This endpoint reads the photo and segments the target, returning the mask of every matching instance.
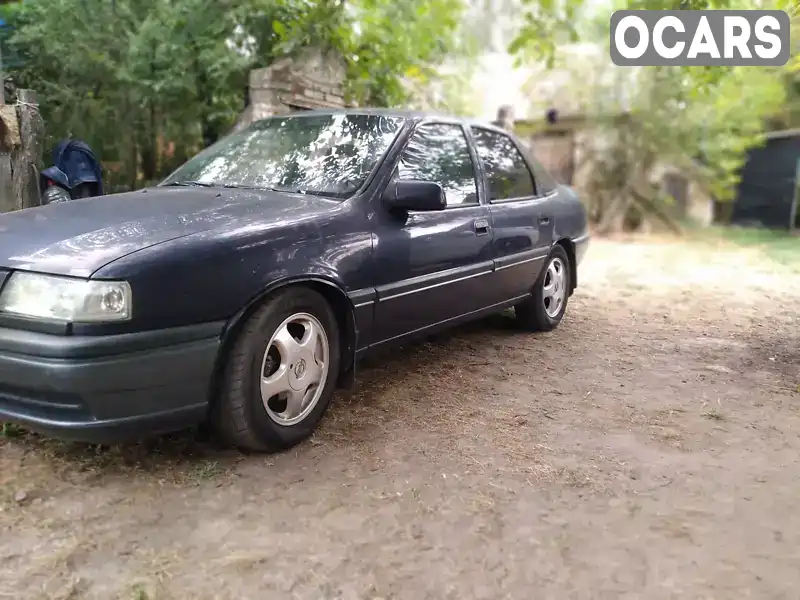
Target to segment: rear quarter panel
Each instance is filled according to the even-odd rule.
[[[565,185],[558,185],[551,203],[554,220],[554,239],[568,238],[574,241],[587,234],[587,218],[585,208],[574,190]]]
[[[556,198],[553,204],[554,217],[554,240],[569,239],[574,245],[576,265],[580,265],[585,257],[589,243],[588,221],[585,207],[575,191],[567,185],[558,185],[556,189]],[[577,276],[574,282],[577,286]]]

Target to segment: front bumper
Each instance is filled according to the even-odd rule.
[[[115,443],[148,435],[174,431],[200,422],[207,413],[210,385],[224,323],[210,323],[200,325],[130,334],[103,336],[59,336],[12,329],[0,329],[0,421],[13,422],[54,437],[97,443]]]

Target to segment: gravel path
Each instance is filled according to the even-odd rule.
[[[564,321],[557,331],[539,336],[516,333],[505,316],[490,319],[374,360],[361,370],[357,393],[338,396],[318,435],[292,452],[275,456],[244,456],[182,434],[150,444],[103,449],[54,442],[31,435],[0,439],[0,597],[123,600],[308,598],[383,599],[715,598],[797,598],[800,587],[800,436],[800,272],[772,264],[755,250],[664,241],[594,241]]]

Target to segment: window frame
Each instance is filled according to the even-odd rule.
[[[522,148],[515,137],[504,130],[482,124],[469,124],[469,131],[473,143],[475,147],[475,152],[478,156],[482,173],[486,188],[485,192],[488,204],[500,204],[529,201],[535,199],[547,197],[555,193],[555,190],[542,195],[539,191],[539,185],[525,151]],[[498,135],[506,138],[518,152],[530,176],[533,189],[533,195],[527,196],[519,196],[501,199],[491,199],[491,190],[489,177],[479,153],[477,138],[474,134],[474,130],[482,130],[492,134]]]
[[[461,204],[447,205],[443,210],[445,211],[479,207],[485,205],[485,192],[481,184],[483,180],[476,148],[475,148],[469,127],[459,120],[436,117],[419,119],[412,127],[405,142],[399,151],[389,179],[390,182],[399,177],[399,167],[405,152],[418,130],[426,126],[435,125],[444,125],[460,129],[467,148],[474,179],[477,201],[467,204]],[[415,214],[421,211],[408,211]]]

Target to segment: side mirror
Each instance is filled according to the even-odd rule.
[[[435,182],[411,180],[399,180],[389,183],[383,196],[383,201],[387,209],[401,211],[431,211],[442,210],[446,208],[446,199],[444,191],[441,185]]]

